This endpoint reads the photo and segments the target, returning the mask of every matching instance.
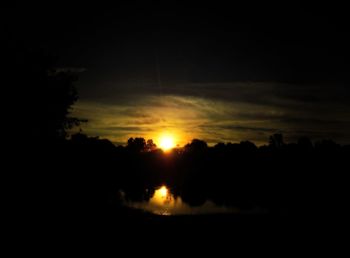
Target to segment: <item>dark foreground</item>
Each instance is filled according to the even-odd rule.
[[[306,236],[303,234],[313,234],[316,232],[321,232],[333,226],[320,214],[320,217],[303,214],[291,216],[287,214],[271,214],[267,213],[263,214],[219,214],[197,215],[165,216],[156,215],[138,210],[121,207],[107,207],[96,210],[95,208],[87,208],[78,212],[63,211],[51,211],[55,214],[43,214],[34,220],[38,223],[30,224],[28,222],[29,230],[41,231],[45,234],[55,237],[61,236],[67,240],[88,239],[101,238],[120,239],[134,241],[163,241],[166,239],[198,239],[213,240],[224,239],[228,240],[241,239],[253,239],[263,241],[270,235],[285,237],[297,234],[301,237]]]
[[[29,250],[46,254],[73,254],[80,255],[94,251],[99,255],[111,250],[112,254],[122,257],[128,257],[141,254],[166,256],[170,254],[183,255],[189,251],[194,251],[196,256],[202,254],[218,257],[234,254],[239,251],[260,253],[267,249],[276,252],[282,247],[285,253],[290,253],[298,247],[303,246],[310,248],[312,242],[317,241],[319,249],[322,245],[319,240],[325,241],[341,236],[345,232],[344,220],[340,223],[339,218],[325,216],[322,212],[318,214],[276,214],[271,213],[259,214],[228,214],[173,216],[160,216],[116,205],[92,206],[77,206],[64,209],[59,206],[37,210],[30,210],[18,215],[12,233],[20,240],[21,249]]]

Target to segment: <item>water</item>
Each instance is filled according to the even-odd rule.
[[[163,185],[155,190],[154,194],[149,201],[135,202],[126,202],[126,205],[133,208],[140,209],[156,214],[161,215],[187,215],[208,214],[231,213],[236,213],[240,211],[236,208],[229,207],[223,206],[219,206],[209,200],[200,206],[192,207],[186,203],[182,201],[181,197],[176,197],[171,193],[170,189]]]

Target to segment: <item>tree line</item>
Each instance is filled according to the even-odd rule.
[[[132,200],[146,200],[150,198],[156,186],[167,184],[175,194],[181,196],[184,201],[192,205],[199,205],[209,199],[217,203],[244,208],[262,207],[274,212],[308,212],[338,210],[345,206],[348,159],[350,152],[349,146],[342,146],[330,140],[325,140],[314,143],[307,137],[300,138],[297,143],[285,143],[282,134],[275,134],[270,137],[268,144],[260,147],[249,141],[243,141],[239,143],[219,143],[211,147],[203,140],[195,139],[182,148],[175,148],[165,156],[152,141],[138,137],[129,139],[124,146],[115,146],[110,141],[88,136],[80,133],[67,137],[69,129],[86,120],[71,116],[71,110],[78,96],[73,83],[77,76],[71,71],[59,69],[55,66],[55,59],[41,52],[19,52],[13,46],[4,55],[4,59],[7,64],[6,83],[18,92],[12,99],[14,103],[11,123],[6,127],[14,140],[10,146],[14,153],[12,166],[20,166],[13,175],[24,184],[20,187],[30,188],[30,193],[36,192],[34,197],[20,196],[32,200],[38,200],[39,205],[54,203],[60,207],[76,209],[86,205],[104,206],[120,204],[121,200],[118,194],[122,189],[126,194],[126,198]]]

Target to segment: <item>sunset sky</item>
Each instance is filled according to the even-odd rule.
[[[74,6],[55,6],[47,4],[46,9],[17,7],[7,11],[5,15],[5,23],[13,37],[21,37],[26,44],[41,47],[59,56],[59,68],[73,70],[79,73],[78,89],[80,98],[74,108],[73,114],[89,120],[81,129],[89,135],[109,139],[116,144],[125,144],[129,137],[143,137],[157,140],[163,134],[172,134],[177,144],[182,145],[194,138],[202,139],[210,143],[250,140],[260,145],[267,142],[268,136],[276,132],[282,132],[288,141],[306,135],[315,140],[322,138],[331,138],[341,143],[350,143],[350,119],[348,61],[347,19],[344,8],[324,5],[318,6],[309,6],[297,1],[277,6],[261,4],[257,5],[241,4],[229,5],[181,5],[172,0],[162,4],[147,1],[148,5],[124,4],[118,7]],[[27,19],[15,19],[20,16]]]

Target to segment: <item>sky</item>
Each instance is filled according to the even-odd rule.
[[[59,57],[58,68],[75,70],[80,76],[76,84],[80,97],[71,114],[88,119],[88,123],[81,125],[81,130],[89,135],[108,139],[117,144],[125,144],[129,137],[140,137],[157,139],[165,134],[173,135],[177,144],[183,145],[195,138],[203,139],[209,143],[251,141],[259,145],[267,143],[269,135],[278,132],[284,134],[287,141],[294,141],[301,136],[308,136],[314,140],[330,138],[344,144],[350,143],[350,94],[348,72],[349,47],[346,6],[324,4],[308,5],[300,1],[286,1],[282,4],[255,3],[247,1],[224,4],[218,1],[207,4],[170,1],[162,2],[146,1],[142,4],[132,1],[110,5],[69,5],[54,3],[37,6],[17,6],[1,11],[8,33],[26,45],[45,49]]]

